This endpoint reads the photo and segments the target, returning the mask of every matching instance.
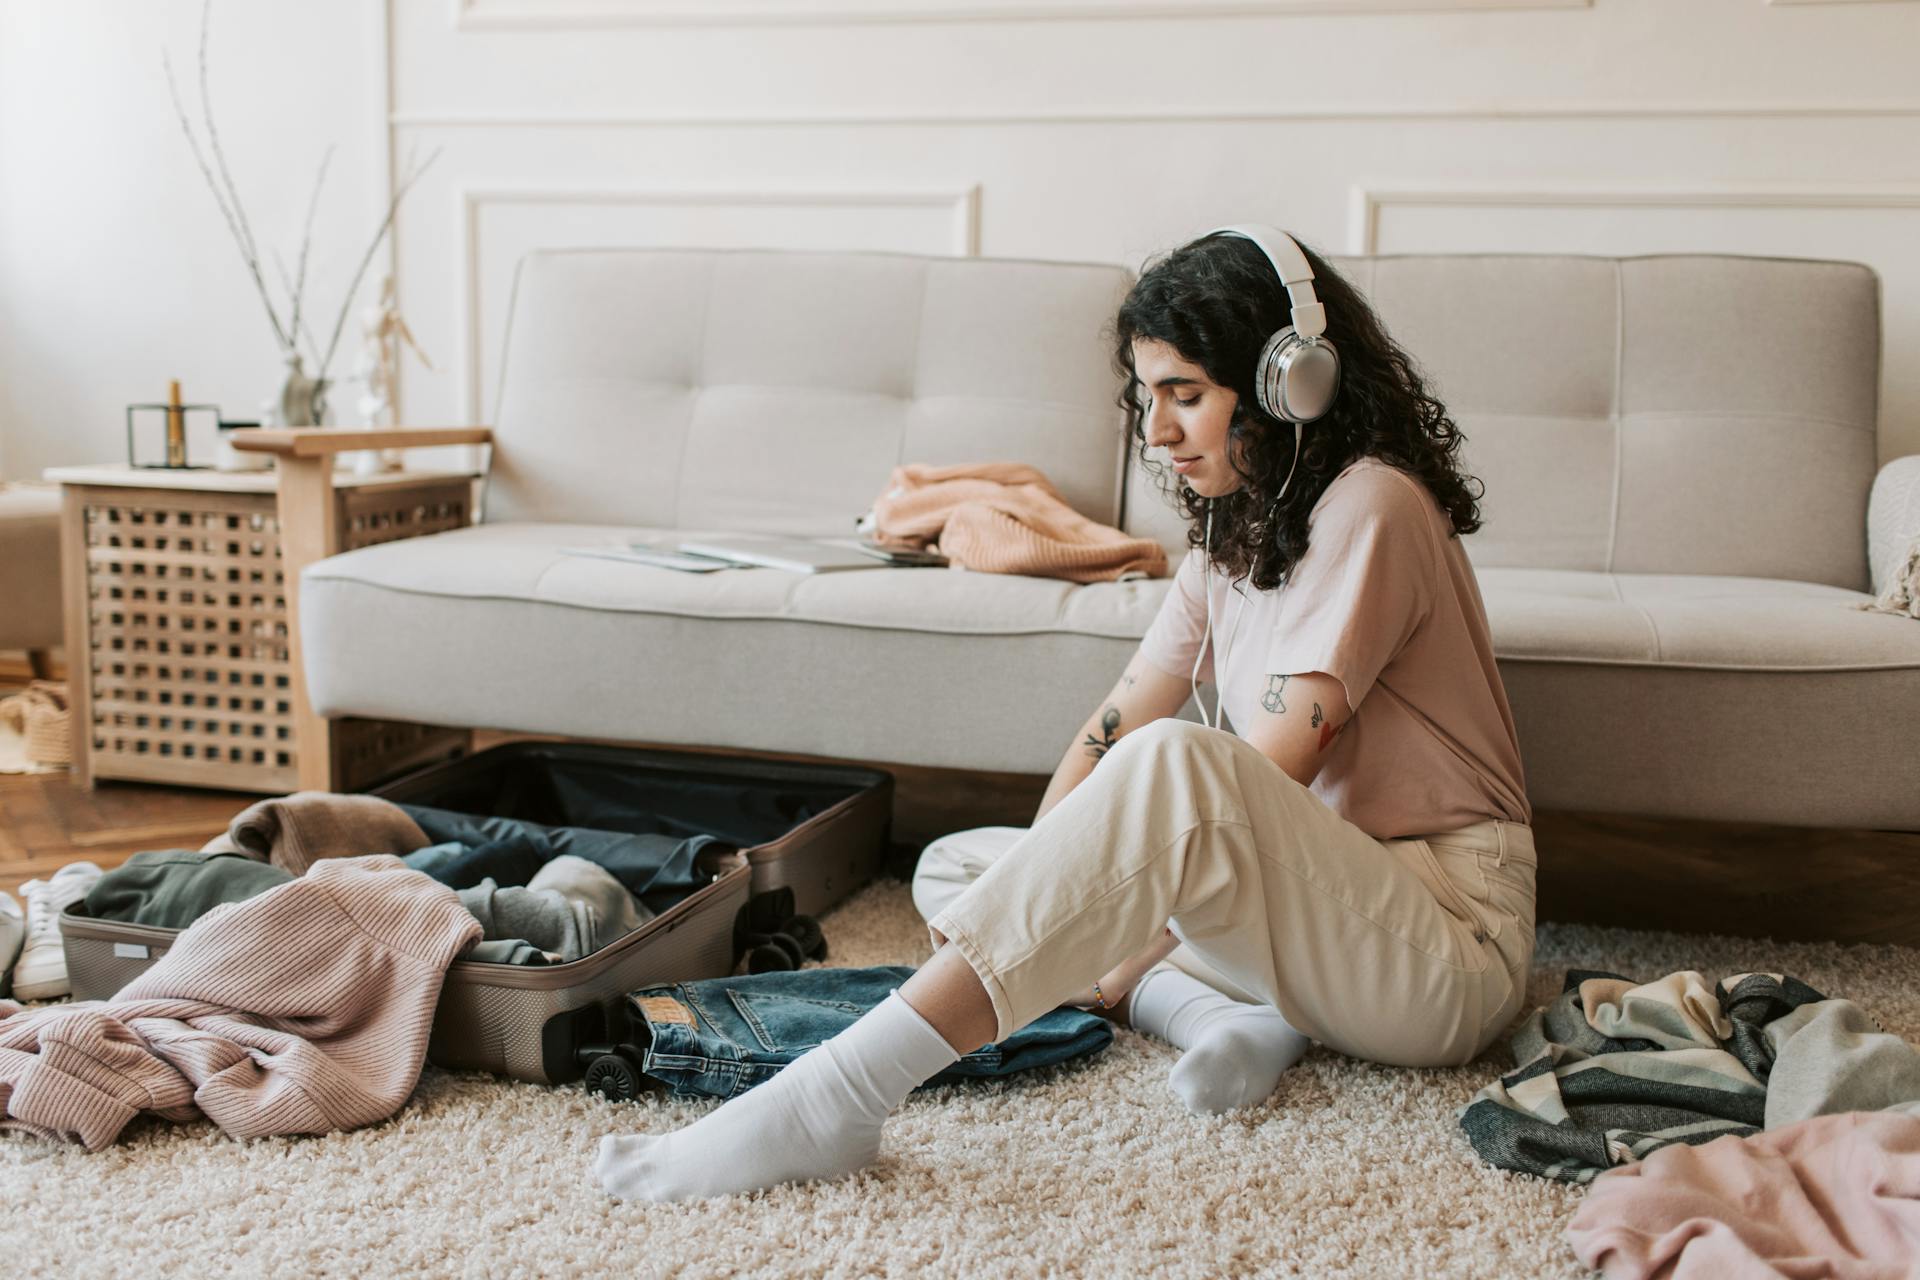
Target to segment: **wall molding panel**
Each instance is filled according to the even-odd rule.
[[[889,211],[925,215],[927,246],[958,256],[980,255],[981,186],[976,184],[943,188],[862,189],[768,188],[764,189],[630,186],[560,187],[477,185],[461,187],[457,194],[459,237],[454,316],[461,319],[460,363],[457,372],[465,422],[482,422],[489,365],[492,314],[485,309],[491,295],[484,296],[486,214],[512,208],[563,211],[594,207],[733,211],[813,209],[837,212],[848,219],[845,248],[859,247],[857,218],[864,212]],[[675,247],[676,241],[664,239],[596,240],[605,247]]]
[[[1658,185],[1619,183],[1587,184],[1531,184],[1477,183],[1352,187],[1347,242],[1352,254],[1378,253],[1380,214],[1388,207],[1501,207],[1568,208],[1623,207],[1663,208],[1920,209],[1920,183],[1857,185],[1823,184],[1791,185],[1744,184]]]
[[[682,245],[844,248],[1123,263],[1133,270],[1209,225],[1254,216],[1292,227],[1312,243],[1356,251],[1668,252],[1704,248],[1864,259],[1882,273],[1888,346],[1920,338],[1920,86],[1903,51],[1920,43],[1919,0],[1128,0],[367,0],[385,9],[388,155],[444,153],[404,211],[394,237],[402,304],[436,367],[407,366],[404,411],[409,420],[482,421],[492,412],[514,263],[540,247]],[[1885,385],[1883,453],[1920,451],[1920,365]],[[1276,81],[1263,73],[1279,61],[1299,71]]]
[[[577,128],[586,129],[756,129],[866,127],[904,128],[1329,122],[1460,121],[1630,119],[1903,118],[1920,116],[1920,98],[1859,103],[1518,102],[1488,105],[1374,103],[1300,107],[1194,108],[1164,107],[1147,110],[1023,113],[905,114],[897,112],[811,112],[801,109],[775,116],[644,113],[598,114],[594,113],[508,114],[419,111],[395,111],[390,122],[394,128],[477,129]],[[1790,0],[1815,4],[1829,0]]]
[[[455,29],[582,30],[643,26],[775,26],[981,22],[1085,21],[1354,15],[1591,8],[1593,0],[1185,0],[892,0],[713,0],[573,0],[569,3],[539,3],[535,0],[452,0]]]

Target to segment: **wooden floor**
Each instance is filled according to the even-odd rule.
[[[1920,833],[1816,829],[1546,811],[1535,815],[1535,841],[1541,860],[1539,919],[1796,940],[1893,942],[1920,947]],[[62,773],[0,776],[0,890],[17,893],[19,884],[82,858],[109,869],[141,849],[198,848],[258,795],[110,782],[82,792]],[[896,777],[895,838],[913,845],[967,826],[1028,824],[1047,783],[1044,777],[885,765]],[[481,733],[474,744],[482,748],[515,735]]]
[[[224,829],[235,814],[260,797],[249,794],[178,789],[135,784],[104,783],[89,793],[79,790],[61,773],[0,776],[0,889],[17,895],[20,882],[47,876],[69,862],[87,860],[109,870],[143,849],[197,848]]]

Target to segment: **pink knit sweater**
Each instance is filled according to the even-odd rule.
[[[446,967],[482,930],[452,891],[388,855],[317,862],[304,876],[250,900],[218,907],[187,929],[154,967],[110,1000],[29,1009],[0,1000],[0,1125],[102,1149],[141,1111],[180,1121],[202,1113],[235,1138],[355,1129],[398,1111],[417,1083]]]
[[[954,565],[976,571],[1060,578],[1081,583],[1112,581],[1126,574],[1165,577],[1169,569],[1164,549],[1151,538],[1136,538],[1098,523],[1074,510],[1043,473],[1023,463],[990,462],[947,465],[907,464],[895,468],[874,507],[876,541],[889,547],[923,549],[935,544]]]

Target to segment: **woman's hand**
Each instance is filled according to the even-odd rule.
[[[1117,965],[1098,981],[1098,997],[1092,987],[1084,990],[1065,1003],[1099,1012],[1115,1010],[1146,973],[1178,947],[1180,941],[1168,930],[1163,930],[1162,936],[1147,948]]]

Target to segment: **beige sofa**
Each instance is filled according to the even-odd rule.
[[[1104,331],[1133,277],[1114,265],[761,251],[570,251],[530,255],[516,283],[484,522],[456,532],[362,549],[314,564],[301,581],[307,680],[320,713],[1030,773],[1048,772],[1149,625],[1167,581],[1093,584],[919,569],[805,577],[755,569],[696,576],[562,554],[562,548],[625,535],[727,531],[848,535],[896,463],[1016,459],[1039,465],[1086,514],[1183,546],[1180,527],[1128,456]],[[1920,622],[1855,609],[1920,524],[1920,456],[1895,460],[1876,484],[1878,280],[1861,265],[1730,257],[1483,256],[1340,259],[1400,339],[1424,362],[1467,435],[1466,464],[1486,482],[1485,527],[1470,539],[1536,808],[1920,831]]]

